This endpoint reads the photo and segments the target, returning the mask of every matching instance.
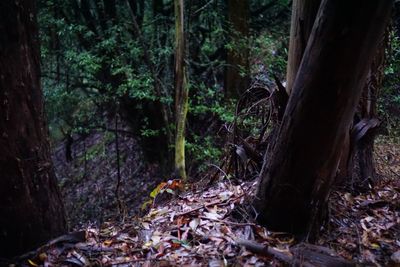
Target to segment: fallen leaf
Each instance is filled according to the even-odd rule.
[[[204,212],[204,216],[209,219],[214,220],[219,220],[223,217],[222,216],[216,213],[206,212]]]
[[[201,219],[200,221],[200,218],[197,218],[193,219],[191,222],[190,220],[189,227],[195,232],[200,223]]]

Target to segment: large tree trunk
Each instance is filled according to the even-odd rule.
[[[336,173],[345,136],[351,122],[366,79],[367,73],[391,10],[392,0],[366,1],[324,0],[321,4],[303,59],[300,66],[274,148],[263,170],[255,204],[259,213],[259,220],[274,230],[289,231],[298,234],[312,234],[318,231],[331,186]]]
[[[225,90],[228,98],[237,98],[249,88],[250,84],[249,71],[250,73],[249,58],[249,51],[247,43],[247,39],[249,35],[249,4],[248,0],[228,0],[228,18],[231,28],[231,39],[234,44],[234,48],[227,50],[227,66],[225,74]]]
[[[36,20],[35,0],[1,0],[0,6],[0,169],[0,257],[10,257],[20,254],[49,239],[64,232],[66,227],[63,208],[54,173],[50,156],[47,127],[44,117],[42,95],[40,85],[39,47]]]
[[[286,89],[288,94],[290,94],[292,87],[306,47],[320,4],[322,0],[294,0],[292,6],[292,10],[291,25],[290,34],[289,51],[287,69],[287,80]]]
[[[175,144],[175,171],[177,176],[186,181],[185,158],[185,127],[188,108],[188,88],[187,73],[185,59],[185,47],[184,24],[184,0],[175,0],[175,47],[175,111],[176,121]]]

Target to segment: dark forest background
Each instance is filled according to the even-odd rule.
[[[89,235],[98,236],[96,241],[108,247],[115,241],[100,240],[98,232],[80,229],[91,227],[99,229],[105,225],[125,231],[129,220],[135,225],[135,239],[129,255],[139,262],[159,254],[164,258],[164,247],[147,246],[138,230],[159,229],[148,234],[160,242],[162,225],[145,219],[162,210],[159,220],[165,222],[167,214],[178,214],[174,223],[177,227],[164,242],[172,254],[180,248],[196,248],[188,245],[202,219],[205,223],[231,225],[252,233],[264,238],[262,231],[284,231],[288,252],[303,240],[308,243],[299,251],[309,251],[311,243],[328,244],[341,226],[349,230],[348,219],[339,218],[345,210],[363,233],[354,243],[359,245],[358,258],[353,259],[345,237],[342,246],[332,245],[348,259],[364,263],[400,263],[398,237],[398,180],[400,121],[400,1],[287,0],[52,0],[4,0],[0,6],[0,264],[70,230],[78,230],[64,238],[90,242]],[[52,262],[53,258],[41,257],[38,249],[35,258],[28,253],[17,260],[31,266]],[[225,239],[226,253],[234,263],[238,246],[251,247],[250,243]],[[260,251],[291,265],[296,263],[296,252],[289,259],[281,252],[258,247]],[[196,200],[203,205],[186,210]],[[63,251],[48,253],[68,258]],[[323,247],[317,247],[317,258],[324,253]],[[323,259],[344,262],[341,257]],[[376,234],[365,225],[378,228]],[[182,225],[187,231],[181,236]]]
[[[52,145],[55,150],[54,157],[58,178],[62,184],[77,184],[68,190],[74,190],[84,184],[84,194],[67,194],[79,199],[71,199],[70,213],[82,213],[86,219],[103,220],[103,209],[95,202],[90,205],[96,191],[105,208],[116,204],[113,192],[118,183],[123,183],[122,194],[130,206],[140,206],[151,191],[160,182],[167,178],[175,178],[173,164],[174,103],[175,91],[174,64],[175,30],[174,1],[93,1],[38,1],[40,29],[42,80]],[[190,179],[201,179],[213,165],[219,165],[226,154],[240,144],[236,137],[232,137],[234,127],[240,132],[240,138],[256,138],[268,119],[268,106],[241,113],[240,105],[246,102],[256,103],[255,99],[267,99],[278,84],[285,84],[290,32],[291,1],[274,0],[252,1],[187,1],[185,7],[185,34],[186,44],[185,61],[187,65],[189,96],[189,110],[186,125],[186,165]],[[399,114],[399,77],[400,59],[399,16],[396,10],[386,33],[385,48],[385,59],[382,65],[384,77],[377,90],[377,116],[381,122],[380,132],[391,137],[398,136]],[[264,131],[273,129],[270,123]],[[148,190],[137,190],[144,187]]]

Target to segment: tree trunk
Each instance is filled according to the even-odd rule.
[[[272,153],[263,170],[255,204],[259,214],[258,220],[273,230],[288,231],[297,234],[313,235],[318,232],[331,186],[335,176],[345,136],[351,122],[365,82],[368,70],[390,14],[392,0],[367,1],[323,0],[321,5],[297,75],[285,114]]]
[[[394,6],[396,7],[394,8],[393,23],[395,25],[393,25],[398,36],[400,37],[400,2],[398,1],[396,1]]]
[[[36,19],[35,1],[29,0],[2,0],[0,4],[0,148],[0,241],[0,257],[11,257],[27,251],[51,238],[64,232],[66,228],[63,208],[54,173],[50,156],[47,127],[44,117],[43,102],[40,84],[39,46]]]
[[[290,94],[292,87],[306,47],[321,1],[322,0],[294,0],[292,6],[292,10],[291,25],[290,34],[289,51],[287,69],[287,78],[286,90],[288,94]]]
[[[364,191],[368,189],[370,185],[374,185],[377,181],[373,154],[374,142],[379,124],[378,120],[377,101],[380,89],[381,88],[384,75],[385,52],[386,44],[386,37],[384,34],[380,39],[381,41],[377,52],[370,67],[367,78],[359,104],[356,117],[361,122],[366,122],[369,128],[367,130],[364,126],[365,133],[356,144],[357,159],[358,165],[358,171],[351,181],[353,188],[357,187],[361,190]],[[353,173],[354,173],[355,166],[349,166]]]
[[[225,87],[227,98],[237,98],[249,88],[250,84],[249,74],[250,70],[249,61],[249,51],[247,43],[247,39],[249,35],[249,4],[248,0],[228,0],[228,18],[231,28],[231,39],[234,44],[233,48],[227,50],[227,66],[225,76]]]
[[[133,23],[134,33],[138,39],[143,51],[143,59],[149,70],[153,79],[154,90],[157,97],[156,101],[144,104],[143,105],[143,109],[148,116],[149,129],[162,130],[157,136],[142,137],[143,146],[146,157],[149,161],[157,161],[162,167],[162,169],[171,169],[172,165],[171,161],[172,157],[169,152],[169,146],[173,144],[173,136],[170,129],[170,122],[172,118],[171,112],[167,105],[160,100],[166,95],[161,81],[155,65],[151,60],[152,56],[151,51],[147,48],[149,47],[144,38],[135,14],[135,1],[131,1],[127,1]],[[127,108],[130,109],[131,103],[127,103]],[[128,113],[137,113],[135,110]]]
[[[346,137],[346,142],[342,149],[342,154],[335,184],[347,186],[353,190],[358,191],[365,191],[369,189],[371,185],[375,184],[377,179],[376,174],[373,154],[374,142],[379,125],[377,110],[377,100],[382,83],[384,74],[385,51],[387,39],[385,34],[378,39],[381,40],[368,72],[367,77],[354,119],[353,124],[350,128]]]
[[[185,167],[185,127],[188,108],[188,88],[187,73],[185,59],[185,47],[184,24],[184,4],[183,0],[175,0],[175,52],[175,111],[176,121],[175,144],[175,171],[177,176],[183,180],[187,179]]]
[[[68,132],[67,133],[65,139],[66,139],[65,144],[65,157],[67,162],[71,162],[73,160],[72,151],[72,147],[74,140],[70,131]]]

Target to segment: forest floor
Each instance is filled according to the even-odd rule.
[[[76,136],[71,148],[72,152],[72,161],[68,162],[65,153],[66,149],[64,141],[55,148],[53,155],[53,160],[57,177],[59,181],[67,215],[69,227],[71,229],[79,228],[83,224],[91,223],[98,226],[104,222],[119,216],[119,201],[125,213],[130,216],[140,214],[142,204],[148,199],[150,193],[162,180],[158,166],[154,164],[145,164],[142,153],[136,140],[128,135],[119,135],[120,161],[120,183],[118,197],[116,192],[118,183],[117,162],[114,134],[94,131],[84,139]],[[128,212],[127,207],[131,207]]]
[[[266,265],[279,266],[293,265],[310,266],[353,266],[357,264],[377,266],[400,266],[400,145],[382,139],[376,147],[375,155],[377,163],[377,170],[381,178],[380,182],[373,190],[356,196],[347,192],[333,191],[330,200],[330,219],[323,229],[320,239],[313,245],[303,243],[299,245],[293,236],[285,233],[271,232],[254,222],[249,202],[255,189],[255,181],[235,182],[223,177],[207,188],[195,184],[182,193],[182,184],[176,180],[159,184],[160,180],[147,180],[155,178],[156,168],[144,167],[139,171],[131,170],[132,183],[124,179],[124,200],[134,195],[139,197],[125,204],[131,207],[140,207],[148,197],[152,189],[157,188],[152,195],[151,209],[144,216],[134,215],[138,212],[123,213],[118,219],[112,214],[105,215],[95,224],[75,225],[75,232],[57,239],[22,258],[21,265],[36,266],[148,266],[262,266]],[[102,212],[108,208],[107,201],[115,208],[114,179],[102,180],[106,172],[91,176],[94,182],[64,182],[63,192],[66,199],[69,216],[77,216],[69,221],[76,222]],[[92,214],[81,215],[85,208],[100,205]],[[137,167],[139,158],[128,158],[129,166]],[[91,167],[86,171],[96,172],[95,167],[106,163],[98,162]],[[136,145],[125,139],[127,148]],[[79,201],[79,196],[85,198]]]

